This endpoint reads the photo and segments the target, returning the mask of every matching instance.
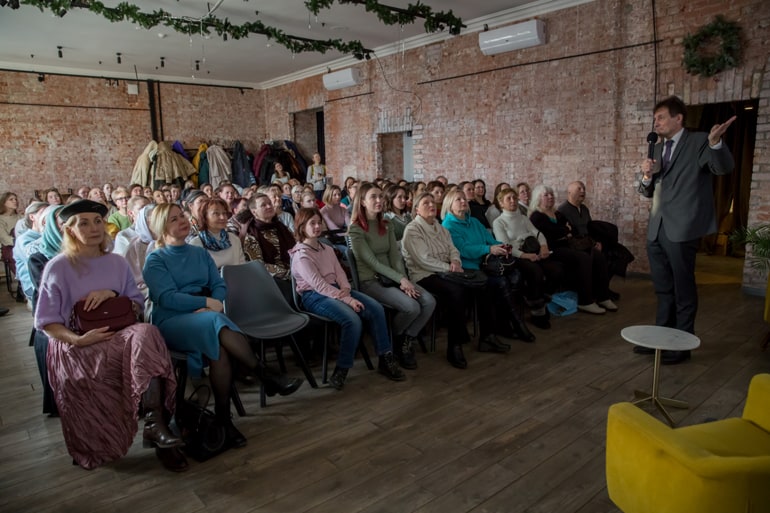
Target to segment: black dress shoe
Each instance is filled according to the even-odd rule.
[[[447,359],[452,366],[459,369],[467,369],[467,362],[464,355],[461,343],[453,346],[449,346],[447,349]]]
[[[530,331],[523,320],[512,320],[511,323],[515,338],[528,343],[535,342],[536,338]]]
[[[633,352],[637,354],[649,355],[654,354],[655,350],[654,349],[641,346],[634,346],[633,348]]]
[[[541,329],[550,329],[551,325],[547,315],[543,314],[544,315],[532,315],[530,320],[533,325]]]
[[[616,301],[620,299],[620,294],[610,289],[608,289],[608,298],[613,301]]]
[[[486,336],[479,340],[478,350],[481,352],[508,353],[511,348],[511,345],[500,342],[495,336],[490,334]]]
[[[685,351],[671,351],[663,350],[661,357],[661,364],[666,365],[672,365],[682,363],[690,359],[691,357],[691,353],[689,350]]]
[[[229,418],[224,424],[225,432],[226,439],[230,447],[236,448],[240,448],[246,446],[247,440],[243,434],[236,428]]]
[[[5,315],[10,311],[9,309],[4,307],[0,307],[0,317],[1,317]]]
[[[271,397],[277,394],[284,396],[290,395],[298,390],[304,381],[299,378],[291,378],[285,375],[266,371],[260,377],[267,396]]]
[[[181,472],[186,471],[189,467],[187,460],[183,453],[177,448],[156,448],[156,455],[166,469],[175,472]]]

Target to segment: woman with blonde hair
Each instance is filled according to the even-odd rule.
[[[494,238],[478,220],[470,215],[468,203],[463,192],[456,189],[446,194],[442,208],[443,220],[442,224],[450,233],[454,244],[459,251],[464,269],[480,270],[482,262],[490,256],[504,257],[509,254],[510,248]],[[517,276],[513,274],[494,275],[487,273],[487,281],[490,291],[495,298],[492,315],[497,306],[497,317],[499,322],[495,324],[495,332],[517,338],[525,342],[534,342],[535,338],[519,315],[514,294]],[[495,336],[490,333],[479,341],[479,350],[504,352],[510,349],[509,345],[499,342]]]
[[[136,315],[143,310],[143,298],[134,281],[128,264],[123,257],[108,252],[108,239],[105,229],[106,205],[88,200],[82,200],[60,209],[58,217],[63,223],[63,251],[48,262],[42,277],[35,317],[35,328],[48,334],[47,368],[68,450],[78,465],[90,469],[123,456],[132,445],[140,402],[145,412],[144,441],[161,449],[174,449],[184,443],[167,429],[166,420],[173,411],[176,384],[169,354],[158,330],[153,325],[137,323],[115,330],[107,326],[86,330],[80,329],[73,312],[80,300],[84,311],[93,311],[109,299],[120,296],[129,297]],[[158,456],[169,470],[179,471],[187,469],[186,459],[177,451],[159,451]]]
[[[201,376],[205,358],[210,368],[209,376],[215,403],[215,414],[225,427],[230,446],[241,447],[246,446],[246,439],[232,423],[230,411],[230,397],[234,363],[239,362],[252,371],[261,379],[268,395],[287,395],[297,391],[303,380],[290,379],[272,372],[257,359],[246,338],[235,324],[223,314],[223,302],[226,296],[226,286],[207,250],[185,243],[191,226],[178,204],[166,203],[155,207],[151,215],[150,228],[157,237],[155,250],[148,255],[143,274],[153,305],[153,322],[159,329],[171,349],[188,354],[188,369],[192,376]]]

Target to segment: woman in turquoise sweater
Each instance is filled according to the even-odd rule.
[[[224,425],[231,446],[240,447],[246,445],[246,439],[232,424],[230,412],[230,395],[232,383],[232,368],[236,361],[253,370],[261,380],[268,395],[288,395],[297,390],[303,381],[269,371],[256,357],[246,338],[239,329],[223,312],[223,302],[226,297],[226,286],[207,250],[187,244],[185,240],[190,231],[190,224],[179,206],[173,203],[159,205],[153,210],[150,223],[151,231],[157,235],[156,249],[147,256],[143,274],[153,304],[152,323],[159,328],[169,348],[186,353],[188,357],[188,366],[192,375],[201,376],[204,356],[208,361],[210,370],[209,377],[214,398],[216,415]]]
[[[354,203],[351,224],[349,231],[352,251],[357,263],[361,291],[396,312],[392,322],[393,339],[393,349],[401,367],[408,369],[416,369],[413,344],[422,329],[430,318],[436,306],[435,298],[420,286],[411,282],[408,278],[392,224],[383,219],[384,201],[383,191],[375,185],[367,182],[360,185]]]
[[[454,244],[460,252],[463,269],[479,270],[485,256],[489,254],[503,256],[508,253],[508,249],[491,235],[478,220],[470,216],[469,207],[463,191],[453,190],[446,194],[442,206],[442,224],[450,233]],[[488,284],[496,299],[490,310],[495,310],[494,305],[501,306],[497,311],[507,319],[507,323],[497,322],[499,331],[507,332],[509,326],[513,336],[525,342],[534,342],[535,338],[517,312],[514,294],[515,276],[511,275],[496,276],[488,275]],[[479,350],[502,350],[510,345],[500,343],[493,335],[480,340]],[[479,308],[486,308],[480,304]]]

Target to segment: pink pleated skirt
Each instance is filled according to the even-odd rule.
[[[176,385],[171,360],[163,338],[157,328],[150,324],[138,323],[118,332],[108,341],[85,347],[79,347],[51,338],[48,345],[47,364],[49,379],[60,416],[63,433],[68,452],[82,468],[91,469],[124,456],[132,444],[138,428],[138,412],[143,394],[153,377],[161,378],[165,407],[173,413]]]

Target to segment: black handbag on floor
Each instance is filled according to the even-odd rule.
[[[178,404],[175,416],[178,427],[185,442],[183,449],[185,453],[199,462],[203,462],[223,452],[229,448],[226,435],[225,428],[212,411],[207,408],[211,393],[209,385],[198,385],[187,399]],[[205,403],[202,407],[194,397],[204,388],[208,393]]]

